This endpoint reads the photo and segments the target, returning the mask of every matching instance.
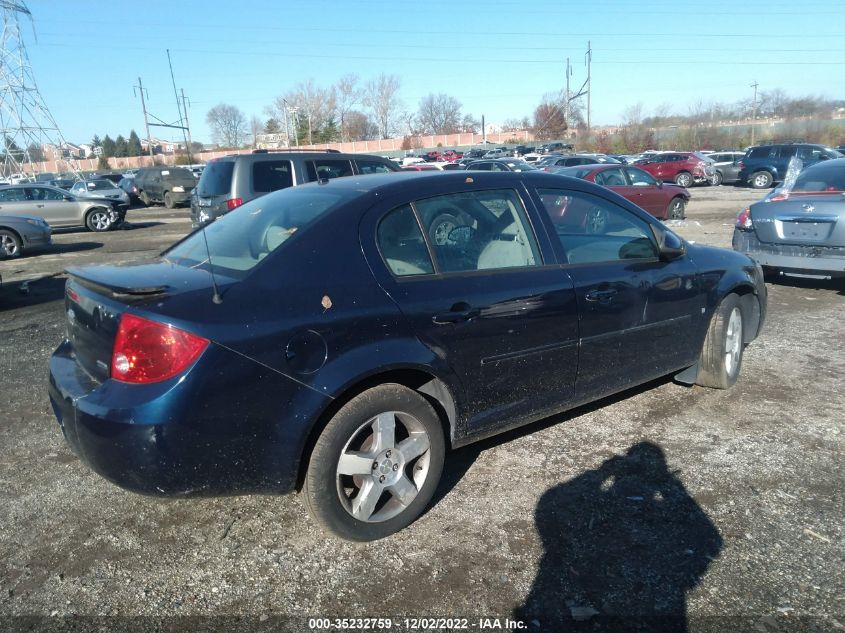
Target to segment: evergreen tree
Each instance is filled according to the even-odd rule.
[[[115,156],[116,146],[115,141],[111,139],[109,135],[106,135],[103,139],[101,145],[103,150],[102,155],[108,157]]]
[[[316,143],[329,143],[338,140],[339,134],[339,130],[334,118],[329,118],[324,125],[314,136]]]
[[[281,131],[280,125],[277,119],[270,117],[266,122],[264,126],[264,133],[268,134],[277,133]]]
[[[128,145],[126,139],[122,135],[118,135],[118,136],[115,140],[115,150],[114,157],[124,157],[128,156]]]
[[[42,162],[45,160],[45,156],[41,146],[35,143],[31,143],[28,149],[29,156],[31,161],[36,162]]]
[[[102,142],[100,138],[97,134],[95,134],[90,144],[91,144],[92,148],[100,147],[102,144]]]
[[[142,153],[142,148],[141,144],[140,139],[133,128],[130,133],[127,143],[127,156],[140,156]]]

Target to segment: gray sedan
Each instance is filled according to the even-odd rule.
[[[733,239],[733,247],[757,260],[766,269],[787,273],[821,275],[836,277],[845,277],[845,158],[824,161],[810,166],[798,175],[793,187],[774,190],[765,198],[742,211],[737,218]]]
[[[70,188],[70,193],[78,197],[89,198],[104,198],[117,201],[128,205],[130,201],[128,194],[115,183],[108,179],[102,178],[98,179],[77,182]]]
[[[0,259],[18,257],[25,251],[51,245],[51,228],[43,218],[31,216],[0,215]]]
[[[87,198],[77,197],[57,187],[35,184],[25,184],[0,187],[0,214],[27,215],[36,215],[44,218],[52,228],[61,227],[84,226],[93,231],[105,231],[123,222],[127,206],[119,200],[100,198]]]

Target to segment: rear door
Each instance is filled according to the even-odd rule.
[[[66,224],[75,224],[79,222],[78,213],[78,207],[76,203],[65,199],[64,193],[47,187],[28,187],[28,192],[35,208],[33,213],[42,217],[50,223],[57,225]]]
[[[645,171],[635,167],[623,167],[624,171],[630,184],[626,190],[629,195],[621,194],[656,217],[661,218],[666,215],[667,205],[661,183]]]
[[[483,189],[451,184],[452,189],[405,204],[386,201],[372,210],[362,225],[362,241],[375,276],[412,324],[419,339],[446,362],[462,384],[466,433],[473,434],[517,424],[563,408],[573,397],[577,363],[578,315],[572,280],[554,261],[546,233],[536,231],[524,204],[525,192],[522,188]],[[430,236],[439,234],[434,224],[446,216],[456,219],[445,240],[433,241]]]
[[[580,347],[576,392],[579,399],[587,399],[616,391],[674,371],[694,362],[696,351],[693,347],[693,323],[698,316],[703,300],[698,290],[696,269],[687,257],[668,262],[661,261],[649,222],[615,203],[592,194],[564,189],[538,188],[536,195],[546,214],[550,229],[558,238],[559,256],[569,262],[567,270],[574,283],[580,316]]]

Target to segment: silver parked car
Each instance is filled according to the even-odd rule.
[[[731,184],[739,182],[739,164],[746,152],[734,151],[721,151],[712,153],[706,155],[713,163],[713,167],[715,171],[710,183],[715,186],[722,184]]]
[[[21,216],[0,214],[0,259],[18,257],[24,252],[29,250],[51,245],[51,230],[49,224],[42,218],[34,216]]]
[[[733,239],[733,248],[749,255],[771,271],[790,273],[845,277],[845,158],[829,160],[812,165],[800,172],[791,188],[775,189],[765,198],[742,211],[737,218]]]
[[[63,227],[84,226],[93,231],[106,231],[123,222],[127,206],[120,201],[104,198],[84,198],[75,196],[67,191],[52,186],[35,184],[23,184],[0,187],[0,214],[27,215],[36,215],[44,218],[52,228]]]
[[[70,193],[78,197],[82,197],[105,198],[118,201],[128,205],[130,201],[127,193],[114,182],[110,179],[104,178],[77,182],[71,187]]]

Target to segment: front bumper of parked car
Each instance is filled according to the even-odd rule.
[[[146,494],[163,495],[210,494],[242,492],[290,492],[296,485],[300,454],[310,428],[306,425],[308,406],[318,409],[325,404],[325,396],[301,392],[306,388],[239,355],[212,345],[188,372],[171,380],[142,385],[130,384],[110,379],[100,383],[86,373],[76,361],[71,344],[65,340],[52,355],[49,365],[49,399],[65,439],[74,452],[95,472],[123,488]],[[295,415],[283,413],[285,404],[307,402]],[[218,367],[226,364],[226,385],[220,384]]]
[[[816,274],[845,276],[845,246],[824,246],[766,243],[760,242],[753,230],[741,230],[735,228],[732,241],[733,248],[750,256],[763,266],[800,274]]]

